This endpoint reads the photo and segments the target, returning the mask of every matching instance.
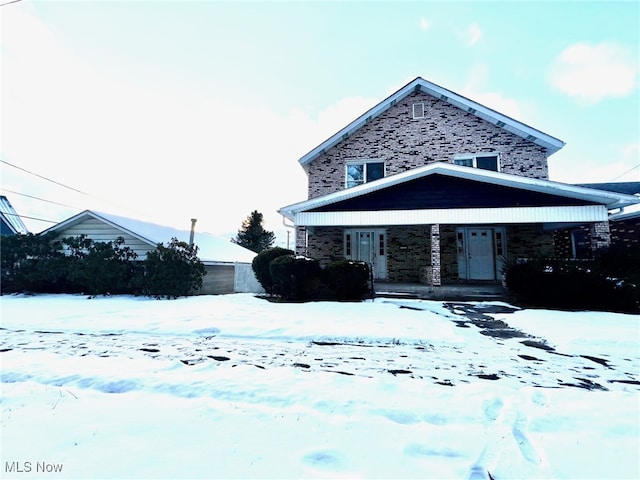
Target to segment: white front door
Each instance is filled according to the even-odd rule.
[[[493,246],[493,230],[484,228],[470,228],[467,233],[468,243],[468,263],[469,279],[482,280],[491,280],[495,279],[494,249]]]
[[[386,252],[385,231],[380,229],[374,230],[345,230],[345,257],[354,260],[362,261],[368,263],[372,269],[375,279],[382,279],[386,278]]]
[[[355,255],[354,259],[356,260],[365,262],[371,265],[375,264],[374,263],[374,250],[373,246],[374,236],[374,232],[370,231],[359,231],[355,232],[356,236]]]

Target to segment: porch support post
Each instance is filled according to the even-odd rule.
[[[298,255],[306,255],[308,246],[307,245],[307,231],[306,227],[302,226],[296,226],[295,233],[295,243],[294,252]]]
[[[599,223],[594,223],[589,226],[590,231],[591,245],[592,252],[595,253],[600,250],[606,248],[610,247],[610,233],[609,222],[597,222]]]
[[[432,274],[431,285],[436,286],[441,286],[441,262],[440,239],[440,224],[435,224],[431,226],[431,237],[430,241],[431,249],[431,256]]]

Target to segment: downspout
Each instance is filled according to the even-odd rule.
[[[295,233],[295,224],[292,224],[290,225],[286,223],[286,218],[285,216],[281,214],[282,216],[282,220],[283,226],[285,226],[287,228],[293,229]],[[289,249],[289,236],[290,232],[291,231],[287,230],[287,249]]]
[[[191,220],[191,227],[189,244],[192,245],[194,244],[195,226],[197,219],[193,218]]]

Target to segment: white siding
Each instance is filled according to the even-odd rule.
[[[58,238],[73,237],[84,235],[95,242],[104,242],[115,241],[118,237],[122,237],[125,241],[125,245],[132,249],[138,256],[137,260],[144,260],[148,251],[153,250],[155,246],[143,241],[124,231],[114,227],[97,219],[90,218],[58,232]]]
[[[608,218],[607,209],[602,205],[581,206],[531,207],[464,209],[410,210],[340,212],[303,212],[295,215],[295,224],[302,226],[361,226],[394,225],[467,224],[505,223],[509,224],[530,223],[573,222],[606,222]]]
[[[265,293],[264,289],[258,281],[255,275],[251,264],[243,263],[235,263],[235,282],[234,289],[236,293]]]

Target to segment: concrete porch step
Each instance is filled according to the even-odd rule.
[[[376,282],[374,286],[375,297],[396,298],[411,298],[432,300],[465,301],[498,301],[505,300],[507,294],[501,285],[450,285],[434,286],[419,284]]]

